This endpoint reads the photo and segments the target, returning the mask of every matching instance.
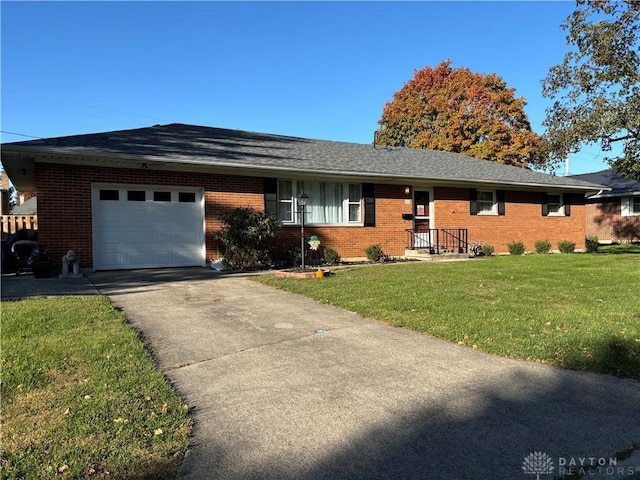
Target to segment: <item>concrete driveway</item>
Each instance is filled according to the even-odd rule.
[[[119,306],[150,343],[159,365],[193,409],[194,435],[181,472],[182,479],[432,479],[436,480],[566,478],[573,473],[588,479],[640,479],[640,381],[570,371],[493,356],[419,334],[395,328],[291,294],[260,285],[245,276],[224,276],[206,268],[94,273],[83,279],[35,279],[31,276],[2,276],[2,300],[37,296],[106,294]]]
[[[160,366],[192,408],[195,425],[192,442],[181,472],[181,479],[529,479],[564,478],[571,473],[583,473],[586,478],[638,478],[640,470],[640,382],[566,370],[502,358],[387,325],[259,284],[244,276],[224,276],[203,268],[182,270],[96,273],[89,276],[96,288],[124,310],[133,324],[145,334]],[[533,463],[533,453],[549,463]]]

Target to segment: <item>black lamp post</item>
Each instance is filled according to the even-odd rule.
[[[301,269],[305,271],[305,236],[304,232],[305,216],[305,207],[309,198],[309,196],[302,191],[298,196],[298,204],[300,208],[301,222]]]

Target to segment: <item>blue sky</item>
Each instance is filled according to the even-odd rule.
[[[540,82],[552,66],[560,62],[567,48],[560,25],[576,6],[568,1],[516,2],[211,2],[1,2],[2,126],[2,142],[29,140],[28,136],[47,137],[126,129],[176,122],[331,140],[371,143],[385,103],[420,69],[450,58],[453,67],[465,67],[480,73],[497,73],[528,102],[526,110],[534,130],[541,134],[547,100],[542,98]],[[571,158],[571,174],[607,169],[599,149],[584,149]]]

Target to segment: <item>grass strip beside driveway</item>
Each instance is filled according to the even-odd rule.
[[[640,379],[640,255],[565,254],[561,255],[530,255],[519,257],[497,257],[450,263],[407,263],[338,269],[335,275],[321,279],[276,278],[271,276],[255,277],[259,281],[398,326],[411,329],[495,354],[571,368]]]
[[[2,430],[0,439],[2,448],[2,478],[112,478],[167,479],[175,477],[187,447],[190,427],[186,409],[154,363],[137,334],[126,322],[123,314],[112,307],[106,298],[97,296],[36,299],[2,303]]]

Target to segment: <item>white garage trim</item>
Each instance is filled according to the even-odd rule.
[[[196,187],[120,184],[101,184],[92,184],[92,213],[93,269],[99,270],[195,266],[206,266],[205,250],[204,189]]]

